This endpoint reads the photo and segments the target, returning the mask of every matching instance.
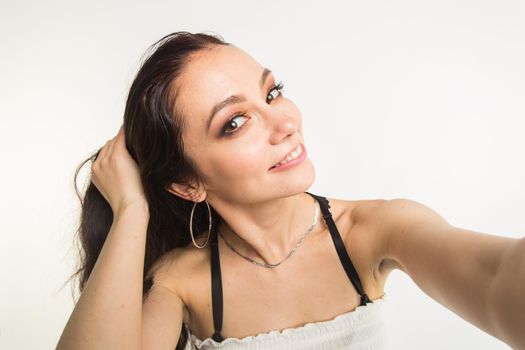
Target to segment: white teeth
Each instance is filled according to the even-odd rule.
[[[285,164],[286,163],[296,158],[303,153],[303,151],[301,145],[299,144],[297,148],[293,151],[283,160],[276,165],[276,166]]]

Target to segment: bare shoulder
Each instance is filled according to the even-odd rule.
[[[385,201],[379,208],[376,213],[376,219],[381,219],[382,221],[397,225],[412,224],[420,222],[421,223],[428,223],[429,220],[445,223],[447,221],[434,210],[426,205],[415,200],[404,198],[396,198]]]
[[[377,223],[375,215],[379,210],[388,201],[384,199],[366,199],[354,200],[336,199],[333,198],[329,199],[331,208],[335,208],[332,212],[336,221],[343,219],[343,223],[348,223],[350,230],[345,230],[348,232],[341,232],[342,237],[346,235],[350,235],[352,239],[374,239],[373,234]],[[355,231],[359,231],[358,237]],[[367,230],[366,234],[363,233]]]
[[[388,200],[382,199],[366,199],[350,200],[346,199],[336,198],[327,197],[329,202],[331,211],[334,217],[344,216],[349,218],[355,223],[357,222],[362,223],[369,219],[370,213],[372,211]]]
[[[374,213],[374,219],[380,226],[382,234],[386,236],[390,248],[405,236],[403,234],[408,232],[418,225],[425,225],[435,227],[449,227],[450,225],[444,217],[428,206],[415,200],[404,198],[395,198],[384,202]]]
[[[391,231],[392,228],[402,228],[403,225],[411,225],[415,223],[428,223],[430,221],[446,222],[444,218],[431,208],[421,203],[411,199],[403,198],[388,199],[390,200],[382,199],[360,201],[360,203],[353,212],[353,218],[356,223],[371,225],[375,230],[381,234],[385,234]]]
[[[384,236],[379,233],[379,226],[375,216],[379,209],[388,200],[382,199],[370,199],[350,200],[329,198],[331,210],[333,216],[348,253],[354,264],[359,274],[365,289],[371,292],[371,296],[375,295],[379,296],[383,294],[385,278],[380,272],[381,265],[383,261],[385,248],[385,241]]]
[[[403,246],[405,238],[404,232],[409,232],[419,225],[429,225],[435,227],[445,227],[449,226],[448,222],[433,209],[417,201],[406,198],[396,198],[392,199],[372,199],[348,200],[330,199],[330,203],[340,207],[339,211],[350,222],[350,229],[345,231],[341,232],[349,253],[353,253],[357,258],[357,264],[361,260],[363,274],[371,274],[374,278],[377,291],[382,289],[391,271],[395,269],[403,270],[400,260],[395,253],[399,249],[395,247]]]
[[[185,308],[185,320],[188,316],[189,295],[188,291],[199,278],[209,270],[209,249],[199,249],[190,244],[185,247],[175,248],[167,252],[155,261],[155,262],[147,274],[152,277],[153,285],[164,287],[171,291],[183,301]]]
[[[359,200],[349,201],[354,203],[353,207],[350,213],[351,218],[354,225],[369,225],[375,223],[375,219],[374,214],[376,214],[380,208],[382,208],[388,200],[384,199],[363,199]]]
[[[443,227],[450,226],[448,222],[439,214],[434,210],[426,205],[415,200],[404,198],[396,198],[384,201],[370,212],[370,220],[375,228],[374,230],[383,243],[382,249],[382,262],[380,268],[380,273],[386,277],[393,269],[403,269],[402,265],[399,263],[399,259],[395,257],[396,246],[402,245],[406,232],[413,232],[413,228],[419,225],[425,225],[429,227]]]
[[[209,265],[209,249],[199,249],[190,244],[188,246],[175,248],[167,252],[158,259],[153,265],[150,272],[155,282],[174,289],[180,297],[184,297],[184,290],[182,287],[189,277],[193,276],[197,276],[202,268]]]
[[[175,348],[180,336],[179,332],[173,330],[181,330],[183,323],[188,324],[190,320],[190,314],[187,301],[186,284],[187,277],[191,274],[204,254],[194,254],[191,250],[184,248],[176,248],[164,254],[153,263],[146,276],[145,284],[149,286],[143,298],[142,317],[142,348],[149,348],[156,349],[162,347]]]

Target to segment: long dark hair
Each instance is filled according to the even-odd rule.
[[[177,247],[182,247],[191,242],[188,230],[190,211],[194,203],[169,193],[166,189],[170,183],[189,183],[189,181],[201,182],[194,162],[185,155],[182,135],[185,126],[173,92],[174,82],[181,73],[191,54],[207,49],[215,45],[231,45],[217,34],[193,33],[179,31],[168,35],[159,40],[148,49],[148,54],[131,85],[126,104],[123,121],[127,151],[138,164],[145,195],[149,206],[150,218],[147,231],[143,281],[143,301],[154,282],[150,269],[157,259],[167,252]],[[80,170],[86,163],[95,159],[100,149],[95,154],[81,162],[74,175],[74,189],[80,201],[81,209],[79,226],[76,232],[79,255],[78,269],[71,277],[78,276],[80,294],[97,260],[113,221],[113,214],[110,206],[91,181],[83,196],[78,190],[77,177]],[[193,220],[193,230],[196,238],[208,234],[208,210],[196,210]],[[186,343],[186,326],[184,322],[176,349],[183,349]],[[212,209],[212,221],[215,226],[221,223],[221,219],[217,212]]]

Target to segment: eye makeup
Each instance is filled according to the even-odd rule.
[[[239,117],[248,118],[246,115],[246,111],[236,113],[227,121],[221,130],[220,136],[229,136],[235,133],[246,125],[247,121],[244,122],[239,125],[235,120]],[[282,90],[284,89],[284,85],[280,80],[278,83],[273,85],[270,89],[267,94],[266,103],[270,103],[280,96],[282,95]],[[231,125],[234,129],[235,127],[234,131],[228,131],[228,129]],[[278,92],[277,96],[272,95],[273,92]],[[272,96],[269,100],[268,96]]]

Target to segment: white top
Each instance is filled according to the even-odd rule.
[[[377,299],[370,303],[358,306],[353,310],[336,316],[332,319],[325,321],[313,322],[294,328],[288,328],[281,330],[274,330],[252,336],[247,336],[243,338],[226,338],[221,342],[217,342],[210,337],[200,340],[188,330],[188,341],[184,350],[203,349],[215,349],[228,350],[241,349],[245,350],[256,349],[294,350],[323,349],[338,350],[336,349],[371,350],[387,349],[387,334],[383,318],[380,309],[385,298],[385,295]]]

